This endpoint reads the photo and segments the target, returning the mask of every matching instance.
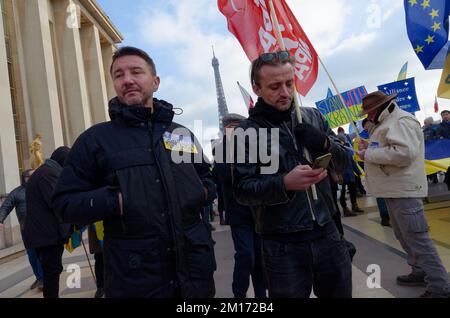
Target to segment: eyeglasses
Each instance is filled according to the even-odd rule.
[[[259,56],[259,59],[263,62],[270,62],[276,60],[282,61],[286,61],[290,59],[290,55],[288,51],[278,51],[280,52],[276,52],[264,53]]]

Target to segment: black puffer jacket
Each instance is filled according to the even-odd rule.
[[[312,214],[319,225],[322,226],[332,221],[331,216],[336,213],[328,178],[316,185],[318,197],[317,201],[312,201],[312,195],[304,191],[285,191],[283,177],[299,164],[310,164],[301,156],[302,151],[301,140],[296,141],[293,132],[297,122],[295,111],[288,115],[287,121],[277,122],[270,116],[250,113],[250,117],[238,126],[246,131],[256,128],[256,137],[250,137],[245,144],[243,138],[238,139],[238,144],[245,145],[245,163],[238,163],[233,165],[233,186],[236,199],[242,204],[255,207],[256,215],[256,229],[259,234],[275,234],[290,233],[313,229],[313,219]],[[279,161],[279,166],[275,173],[269,174],[261,174],[261,169],[269,164],[262,164],[259,155],[251,164],[248,145],[259,145],[260,135],[260,128],[269,128],[267,141],[268,153],[274,150],[270,146],[271,141],[270,130],[279,128],[279,151],[276,156]],[[335,135],[329,127],[327,122],[317,109],[302,107],[301,111],[303,122],[309,124],[326,133],[331,141],[330,151],[333,155],[332,168],[339,173],[343,171],[346,165],[346,151],[336,142]],[[259,109],[258,104],[264,103],[260,98],[254,109]],[[321,154],[313,154],[314,158]],[[238,152],[236,158],[240,158]]]
[[[24,229],[26,213],[26,186],[25,179],[27,175],[28,177],[31,170],[27,170],[22,173],[21,178],[21,185],[11,191],[2,204],[0,208],[0,223],[4,222],[6,218],[15,207],[16,213],[20,226],[22,232]]]
[[[71,224],[64,224],[51,206],[51,197],[53,193],[62,169],[61,165],[56,161],[51,159],[47,159],[44,164],[37,169],[30,178],[26,187],[26,205],[27,211],[25,221],[25,226],[23,234],[25,247],[29,249],[49,246],[62,245],[66,243],[71,233]]]
[[[16,212],[19,223],[22,231],[23,230],[25,221],[26,212],[26,208],[25,195],[26,189],[24,185],[21,185],[10,192],[2,204],[0,208],[0,223],[3,223],[6,218],[14,208],[16,208]]]
[[[105,258],[106,274],[118,275],[125,274],[126,268],[121,270],[118,266],[131,266],[129,270],[139,268],[141,260],[144,274],[146,258],[152,255],[159,255],[164,258],[162,251],[173,250],[176,256],[177,280],[181,287],[183,296],[191,296],[188,286],[186,243],[184,230],[200,223],[200,217],[203,206],[211,202],[215,196],[215,187],[209,171],[209,165],[203,157],[202,150],[190,131],[172,121],[174,115],[171,104],[154,99],[154,113],[144,107],[131,107],[121,104],[116,98],[110,101],[109,112],[112,121],[95,125],[82,134],[75,143],[67,161],[53,198],[55,208],[66,222],[87,224],[104,219],[105,243]],[[141,276],[136,272],[135,276],[123,277],[122,286],[116,280],[109,297],[152,297],[151,290],[153,285],[161,287],[160,275],[155,272],[155,277]],[[166,149],[164,141],[179,135],[188,140],[194,141],[198,150],[197,154],[188,154],[196,163],[174,163],[171,156],[173,152]],[[119,190],[123,196],[124,216],[119,216],[118,197]],[[124,258],[139,259],[139,264],[117,264]],[[205,240],[206,247],[212,249],[212,243]],[[208,198],[205,194],[204,187],[208,192]],[[133,277],[143,282],[133,281]],[[145,283],[149,291],[145,291]]]

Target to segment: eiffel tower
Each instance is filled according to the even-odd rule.
[[[224,135],[223,118],[224,116],[228,114],[228,110],[224,92],[220,74],[219,67],[219,62],[217,58],[215,57],[214,48],[213,50],[213,54],[212,65],[214,70],[216,87],[218,105],[219,123],[220,132]]]

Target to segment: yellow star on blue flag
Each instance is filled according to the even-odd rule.
[[[446,0],[404,0],[404,4],[406,16],[406,24],[409,39],[417,55],[425,69],[443,69],[449,45],[448,41],[449,25],[450,1]]]

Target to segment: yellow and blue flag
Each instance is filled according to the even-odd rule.
[[[448,49],[448,36],[449,30],[448,19],[450,7],[450,2],[447,0],[404,0],[404,4],[406,17],[406,23],[408,35],[410,41],[416,54],[426,70],[433,69],[442,69],[444,65]]]
[[[104,232],[103,221],[99,221],[93,224],[92,225],[95,235],[96,233],[96,238],[97,238],[100,245],[103,249]]]
[[[350,123],[350,120],[355,121],[361,120],[358,116],[362,107],[362,99],[367,93],[366,87],[362,86],[345,92],[341,94],[345,104],[344,106],[338,94],[333,96],[331,91],[329,88],[328,90],[326,99],[316,102],[316,107],[326,118],[331,128],[335,128]],[[347,111],[344,109],[347,108]]]
[[[64,246],[66,250],[70,253],[72,253],[74,249],[75,249],[81,245],[81,243],[84,230],[85,232],[86,227],[84,226],[80,228],[76,228],[73,232],[68,241]]]
[[[332,98],[333,96],[333,94],[330,88],[328,88],[327,94],[327,98]]]
[[[444,67],[439,86],[437,95],[441,98],[443,98],[450,99],[450,47],[449,50],[447,54],[447,58]],[[439,112],[437,111],[435,107],[435,112]]]
[[[398,76],[397,81],[405,80],[407,76],[407,74],[408,62],[406,62],[401,69]]]
[[[429,175],[441,171],[446,171],[450,165],[450,139],[438,139],[438,140],[425,141],[425,162],[426,174]]]
[[[81,246],[83,237],[83,233],[86,229],[88,227],[84,226],[79,228],[74,229],[74,230],[68,241],[64,246],[66,250],[70,253],[72,253],[77,247]],[[104,233],[103,221],[99,221],[90,225],[95,234],[99,244],[103,249]]]

